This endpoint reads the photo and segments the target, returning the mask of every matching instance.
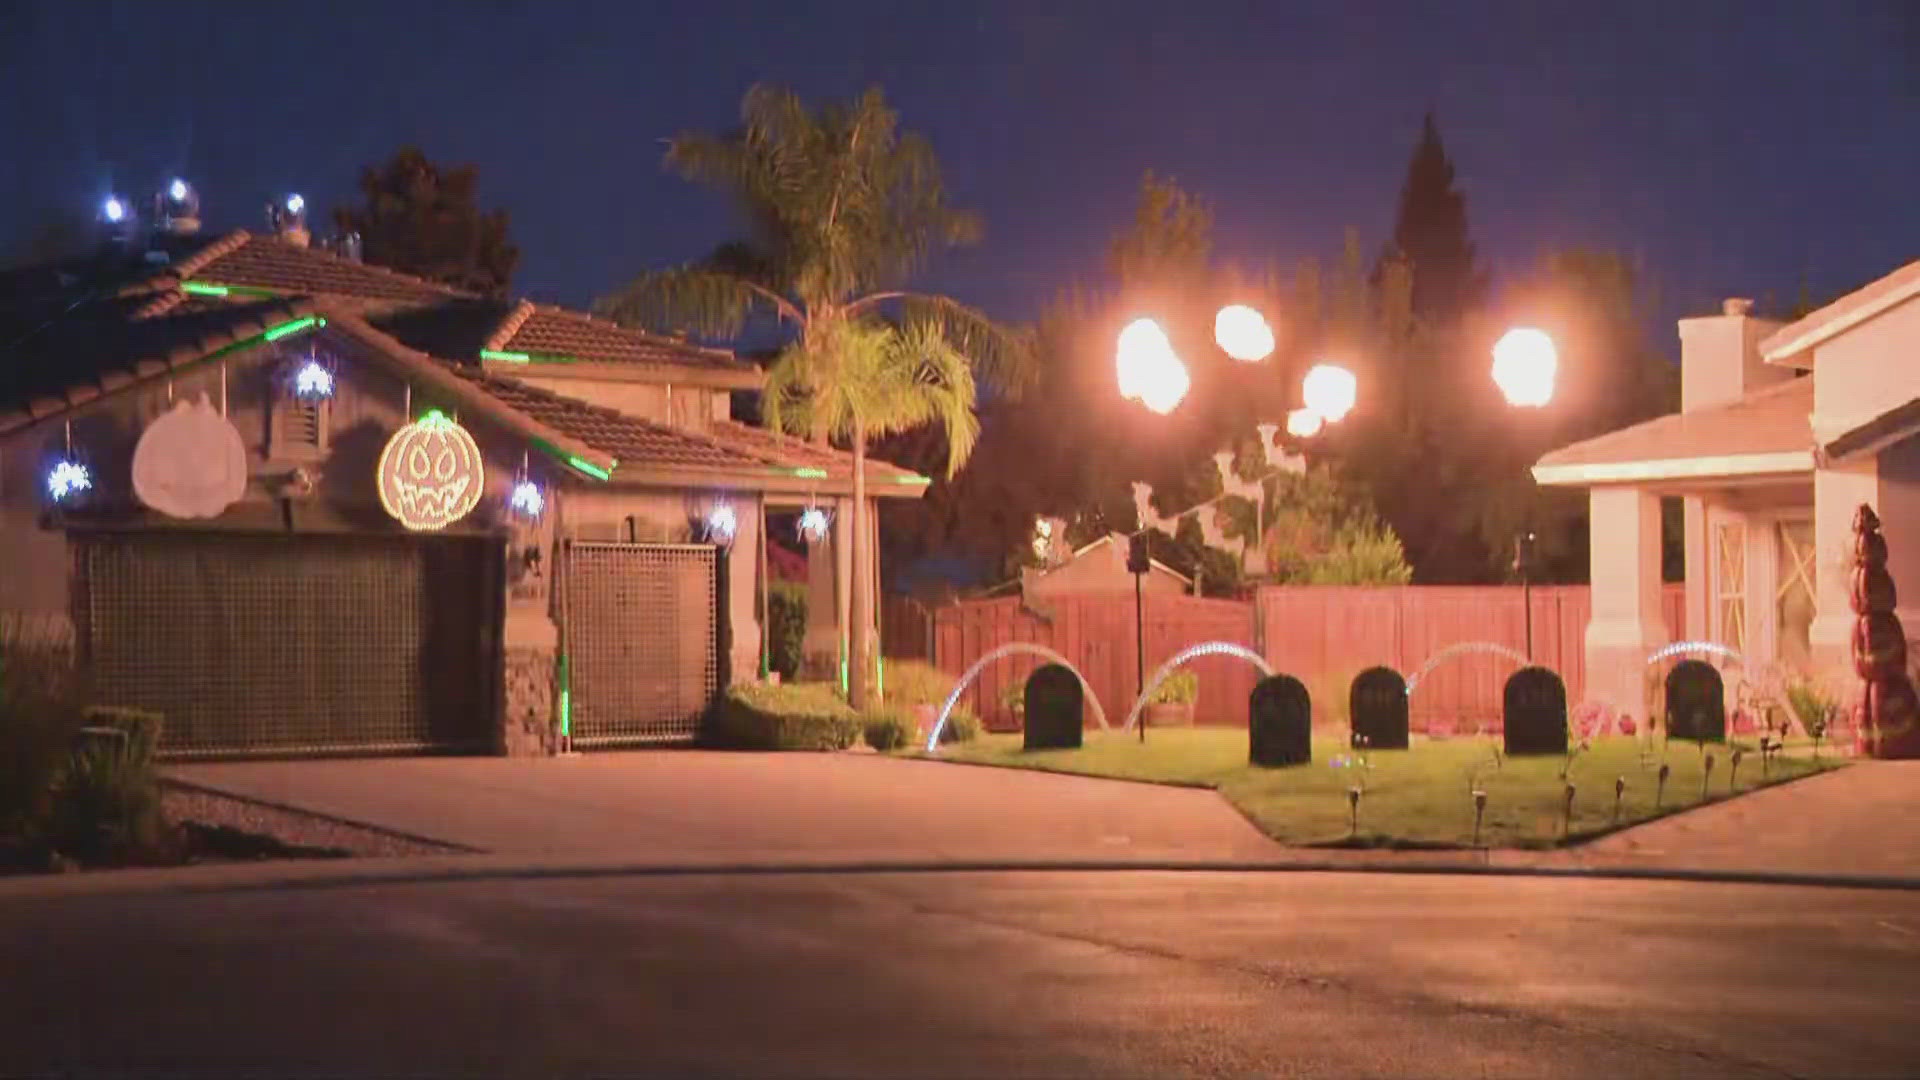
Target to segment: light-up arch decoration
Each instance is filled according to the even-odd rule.
[[[485,481],[482,455],[472,436],[456,422],[437,410],[399,429],[387,443],[378,462],[376,480],[381,506],[407,529],[418,531],[436,531],[465,517],[479,504]]]
[[[1036,655],[1065,667],[1072,672],[1080,683],[1086,700],[1092,704],[1097,722],[1102,729],[1108,728],[1104,713],[1096,694],[1081,673],[1061,654],[1047,647],[1025,642],[1015,642],[1000,646],[988,652],[967,669],[948,696],[928,737],[925,749],[930,753],[937,752],[940,736],[953,709],[964,692],[978,675],[989,663],[1006,656],[1016,654]]]
[[[1408,679],[1406,693],[1410,698],[1419,683],[1439,666],[1459,656],[1477,652],[1499,656],[1512,661],[1520,667],[1531,666],[1531,661],[1524,653],[1500,643],[1481,641],[1457,643],[1442,649],[1431,655],[1421,667]]]
[[[1717,642],[1705,641],[1680,641],[1665,646],[1648,655],[1646,663],[1650,666],[1678,655],[1697,652],[1713,655],[1745,667],[1744,656],[1737,650]]]
[[[1210,655],[1224,655],[1240,658],[1254,665],[1264,677],[1273,676],[1273,670],[1257,652],[1236,643],[1220,641],[1211,641],[1192,646],[1176,654],[1161,666],[1147,683],[1128,716],[1122,730],[1131,730],[1137,721],[1146,703],[1168,677],[1179,667],[1193,659]]]

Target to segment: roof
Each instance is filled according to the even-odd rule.
[[[1663,416],[1564,447],[1541,457],[1532,472],[1540,484],[1581,486],[1598,483],[1764,475],[1807,471],[1813,468],[1814,440],[1809,420],[1813,407],[1813,378],[1801,376],[1751,393],[1721,405]]]
[[[293,244],[276,236],[263,236],[236,229],[172,264],[159,278],[176,283],[193,282],[198,290],[224,286],[286,294],[310,294],[372,302],[381,305],[426,305],[457,298],[473,299],[475,295],[418,277],[359,262],[317,248]]]
[[[9,431],[144,381],[159,378],[179,368],[317,314],[317,306],[309,297],[297,297],[193,310],[167,316],[136,320],[123,317],[124,301],[101,299],[92,309],[61,320],[33,339],[30,346],[9,352],[0,371],[0,432]]]
[[[1920,295],[1920,260],[1914,260],[1900,269],[1834,301],[1771,334],[1760,342],[1761,357],[1772,362],[1785,362],[1901,303]]]
[[[683,340],[655,335],[581,312],[522,300],[502,317],[478,354],[488,360],[507,362],[589,362],[662,369],[697,370],[736,375],[726,383],[742,388],[757,388],[762,380],[757,367],[739,360],[728,350],[701,347]]]
[[[730,485],[759,488],[847,490],[852,474],[850,453],[811,446],[759,429],[722,421],[701,432],[666,426],[563,395],[501,374],[462,367],[448,369],[507,407],[617,462],[615,481]],[[925,478],[887,463],[868,458],[866,472],[872,496],[918,496],[925,490]]]
[[[1082,557],[1097,548],[1111,545],[1117,547],[1120,542],[1128,538],[1125,534],[1111,532],[1074,550],[1068,560],[1059,567],[1050,568],[1044,573],[1050,573]],[[1193,580],[1157,559],[1149,557],[1149,568],[1161,571],[1190,586]]]

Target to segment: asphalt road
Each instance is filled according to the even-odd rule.
[[[1374,875],[1126,872],[1090,873],[783,874],[526,878],[224,889],[0,894],[0,1074],[123,1075],[1037,1076],[1630,1077],[1912,1076],[1920,1067],[1920,894],[1769,886]]]

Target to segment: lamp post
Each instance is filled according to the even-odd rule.
[[[1523,408],[1540,408],[1548,404],[1554,393],[1558,362],[1554,342],[1545,332],[1533,328],[1519,327],[1508,330],[1493,346],[1492,378],[1510,405]],[[1525,620],[1526,655],[1529,662],[1533,660],[1533,640],[1530,592],[1535,535],[1532,529],[1531,499],[1527,501],[1525,528],[1516,536],[1514,566],[1522,577]]]

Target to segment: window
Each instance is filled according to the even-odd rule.
[[[1715,528],[1715,626],[1720,643],[1744,652],[1746,648],[1746,528],[1744,522],[1721,522]]]
[[[1811,521],[1779,521],[1777,529],[1776,652],[1776,660],[1804,671],[1810,662],[1810,626],[1815,613],[1816,594],[1814,529]]]

